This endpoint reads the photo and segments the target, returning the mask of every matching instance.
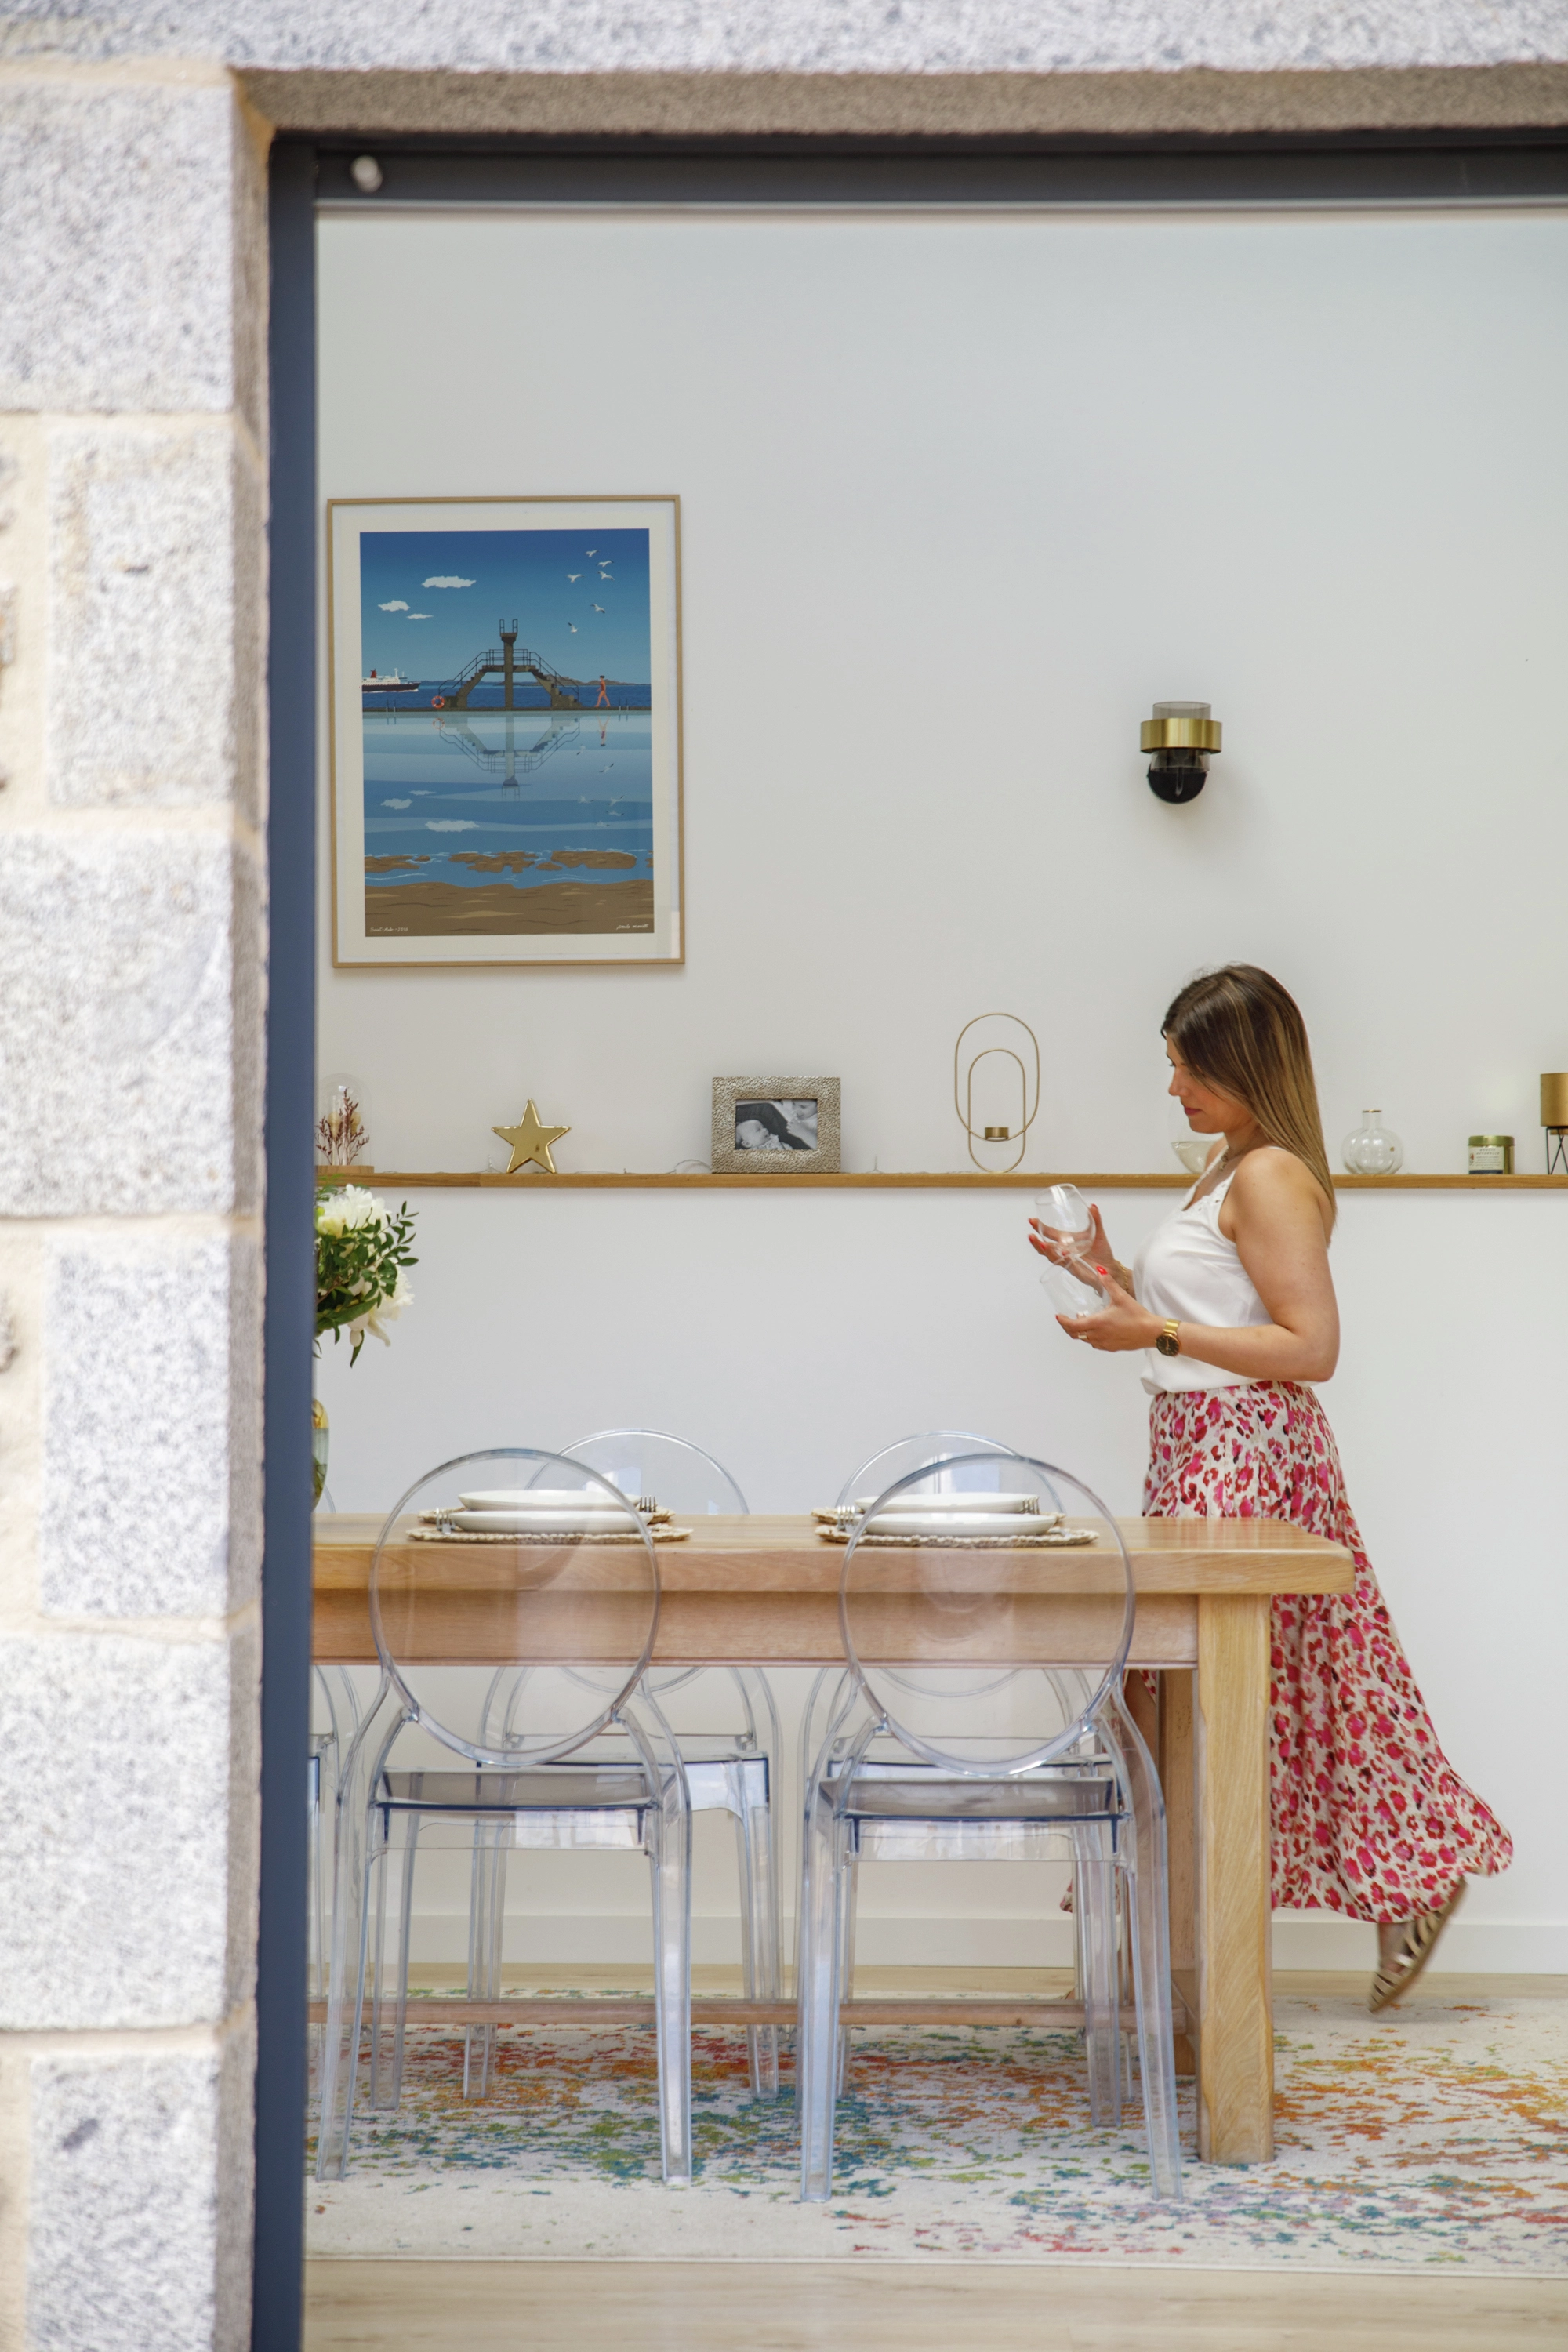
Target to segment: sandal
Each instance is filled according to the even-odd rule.
[[[1368,2006],[1374,2015],[1407,1993],[1426,1967],[1444,1930],[1463,1898],[1468,1882],[1462,1877],[1440,1909],[1419,1914],[1405,1923],[1403,1944],[1393,1964],[1379,1967],[1373,1975]]]

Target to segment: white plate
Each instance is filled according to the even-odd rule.
[[[450,1514],[452,1526],[466,1533],[574,1533],[611,1531],[626,1532],[637,1525],[631,1511],[602,1510],[561,1507],[538,1510],[460,1510]]]
[[[963,1514],[1037,1514],[1040,1499],[1037,1494],[990,1492],[986,1491],[924,1494],[912,1490],[890,1498],[882,1506],[882,1514],[909,1511],[929,1516],[948,1512]],[[856,1499],[853,1507],[864,1515],[879,1499],[873,1496]]]
[[[1060,1514],[1041,1515],[1037,1517],[1010,1513],[942,1510],[930,1513],[889,1510],[879,1513],[861,1524],[870,1533],[937,1534],[1020,1538],[1042,1534],[1059,1523]]]
[[[595,1486],[563,1489],[538,1488],[481,1491],[463,1494],[458,1498],[465,1509],[481,1511],[521,1511],[535,1513],[541,1510],[615,1509],[614,1502],[603,1487]]]

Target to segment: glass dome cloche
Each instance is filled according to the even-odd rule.
[[[1381,1109],[1363,1109],[1358,1127],[1345,1138],[1342,1149],[1344,1164],[1350,1174],[1384,1177],[1395,1173],[1404,1163],[1404,1148],[1401,1139],[1384,1124]]]

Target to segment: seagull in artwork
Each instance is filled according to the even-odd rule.
[[[603,615],[605,612],[605,608],[600,606],[596,604],[591,604],[591,609],[596,613]]]
[[[597,551],[592,550],[585,551],[587,556],[592,559],[595,556]]]
[[[574,584],[584,575],[580,572],[568,572],[567,576],[569,583]]]
[[[567,625],[570,634],[579,634],[576,625],[568,623]]]

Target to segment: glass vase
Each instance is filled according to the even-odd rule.
[[[1404,1148],[1401,1139],[1383,1124],[1380,1109],[1367,1109],[1363,1111],[1359,1127],[1345,1139],[1342,1148],[1344,1165],[1351,1174],[1385,1176],[1397,1172],[1404,1161]]]
[[[312,1398],[312,1412],[313,1509],[320,1505],[327,1478],[330,1438],[329,1418],[326,1409],[319,1398]]]

